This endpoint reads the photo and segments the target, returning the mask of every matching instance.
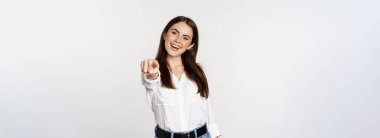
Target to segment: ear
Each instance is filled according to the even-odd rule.
[[[195,43],[192,44],[186,49],[189,50],[193,47]]]

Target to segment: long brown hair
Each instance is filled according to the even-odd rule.
[[[159,49],[158,50],[156,58],[160,65],[159,69],[161,74],[161,82],[163,86],[168,88],[175,89],[171,79],[171,75],[169,69],[167,59],[168,54],[165,48],[165,43],[164,36],[168,31],[171,26],[179,22],[184,22],[191,27],[193,32],[193,36],[191,44],[195,45],[190,49],[185,52],[181,55],[181,59],[184,66],[184,70],[186,74],[189,79],[195,82],[198,88],[198,94],[199,92],[202,97],[208,98],[209,94],[209,91],[207,79],[205,74],[203,70],[197,62],[196,64],[196,57],[198,49],[199,40],[199,36],[197,27],[194,21],[191,19],[187,17],[182,16],[178,16],[169,21],[169,22],[165,27],[162,32],[160,39]]]

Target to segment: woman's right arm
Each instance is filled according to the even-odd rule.
[[[142,61],[140,66],[141,66],[142,83],[145,87],[146,88],[146,92],[148,104],[149,104],[152,111],[154,110],[153,101],[153,96],[158,87],[157,87],[160,83],[160,79],[159,66],[158,62],[156,60],[148,59]]]

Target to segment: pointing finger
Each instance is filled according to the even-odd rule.
[[[153,64],[153,61],[152,60],[148,60],[149,67],[148,68],[148,73],[152,73],[153,68],[154,68],[152,64]]]
[[[148,64],[147,60],[144,60],[144,73],[148,73]]]

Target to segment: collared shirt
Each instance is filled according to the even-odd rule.
[[[197,85],[186,76],[184,72],[178,81],[177,77],[173,74],[171,74],[172,82],[176,89],[170,89],[162,86],[161,83],[160,75],[154,80],[147,79],[147,78],[142,72],[142,82],[146,89],[147,100],[150,107],[154,113],[156,123],[162,128],[168,131],[173,132],[187,132],[195,129],[200,127],[205,124],[207,124],[207,128],[212,137],[213,138],[220,135],[217,125],[215,121],[214,114],[211,105],[210,96],[208,99],[201,97],[199,93],[197,93],[198,89]]]

